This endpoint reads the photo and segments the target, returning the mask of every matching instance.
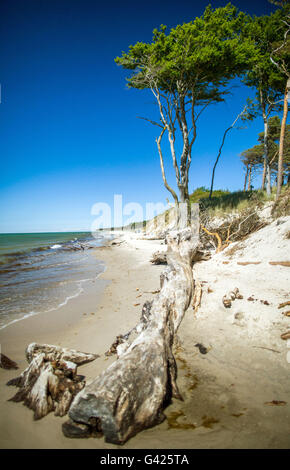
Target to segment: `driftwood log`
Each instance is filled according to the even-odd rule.
[[[9,401],[19,402],[23,401],[25,405],[34,411],[34,420],[42,418],[53,410],[56,416],[65,416],[74,397],[85,385],[84,377],[77,375],[77,366],[90,362],[96,359],[98,356],[94,354],[90,354],[51,345],[32,343],[26,348],[26,357],[29,365],[20,376],[9,381],[7,385],[19,386],[19,390]]]
[[[94,380],[83,389],[75,398],[70,408],[69,413],[70,420],[63,424],[63,432],[68,437],[86,437],[102,432],[106,441],[116,444],[122,444],[135,434],[144,429],[162,422],[165,418],[163,410],[173,397],[182,399],[176,383],[177,367],[172,351],[172,347],[175,335],[182,319],[192,300],[194,289],[194,283],[192,267],[199,243],[198,238],[194,238],[191,229],[187,228],[180,232],[171,232],[168,236],[167,266],[161,278],[161,291],[152,302],[148,302],[143,306],[141,319],[138,325],[114,346],[119,358]]]

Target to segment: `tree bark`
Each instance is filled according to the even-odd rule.
[[[283,181],[283,161],[284,141],[285,133],[287,117],[288,113],[288,95],[290,88],[290,79],[288,79],[286,84],[284,96],[283,115],[283,119],[282,117],[280,136],[279,148],[278,169],[277,182],[277,186],[276,201],[281,193],[281,189]]]
[[[71,420],[63,425],[63,432],[68,437],[80,437],[102,431],[106,441],[116,444],[122,444],[138,432],[161,422],[165,419],[163,410],[170,401],[172,397],[181,398],[176,382],[177,369],[176,364],[172,351],[172,347],[175,335],[182,319],[191,302],[194,289],[192,265],[199,246],[198,234],[194,235],[188,227],[180,232],[171,232],[167,239],[168,250],[167,259],[168,266],[161,277],[161,290],[152,303],[144,305],[141,320],[135,329],[135,335],[127,335],[128,339],[117,347],[119,359],[81,391],[73,401],[69,413]]]

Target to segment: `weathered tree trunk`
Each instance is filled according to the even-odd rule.
[[[45,344],[41,345],[36,343],[31,343],[26,350],[26,357],[29,364],[28,368],[18,377],[9,381],[6,385],[13,385],[21,388],[9,401],[19,402],[23,401],[25,405],[34,411],[34,420],[42,418],[50,412],[54,411],[56,416],[65,416],[74,397],[85,385],[84,376],[77,376],[77,366],[94,360],[99,356],[95,354],[89,354]]]
[[[165,419],[163,412],[164,408],[170,401],[171,397],[181,398],[176,382],[177,369],[172,349],[175,334],[185,313],[191,302],[194,289],[194,281],[192,271],[192,265],[198,249],[198,232],[194,238],[190,228],[177,232],[171,232],[167,239],[168,248],[167,255],[168,266],[161,277],[161,290],[152,303],[146,303],[143,308],[141,321],[134,330],[134,335],[130,332],[125,340],[116,347],[119,358],[76,396],[69,411],[70,421],[63,425],[63,432],[68,437],[82,437],[95,434],[101,430],[104,435],[106,441],[116,444],[122,444],[132,436],[144,429],[159,423]]]
[[[181,184],[178,185],[179,190],[180,200],[181,203],[185,203],[187,200],[188,195],[188,191],[185,185]]]
[[[285,89],[284,97],[283,116],[281,124],[280,138],[279,145],[279,150],[278,169],[277,182],[277,186],[276,201],[281,193],[281,189],[283,181],[283,161],[284,141],[285,133],[287,117],[288,113],[288,95],[290,88],[290,79],[288,79],[287,82]]]

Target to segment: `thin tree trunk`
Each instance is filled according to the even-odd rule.
[[[267,118],[264,117],[264,155],[266,171],[266,187],[267,195],[270,196],[271,192],[271,175],[269,162],[268,151],[268,122]]]
[[[252,165],[250,165],[248,179],[248,191],[251,191],[251,181],[252,169]]]
[[[211,199],[213,190],[214,180],[215,173],[216,167],[220,157],[225,140],[227,133],[233,128],[235,124],[238,120],[244,113],[246,111],[247,107],[245,106],[243,110],[235,119],[231,126],[226,129],[224,133],[221,145],[219,149],[218,155],[215,162],[212,173],[211,186],[210,190],[209,199]]]
[[[261,189],[263,190],[265,189],[266,175],[266,161],[264,158],[263,171],[262,180],[262,184]]]
[[[249,169],[248,165],[246,166],[246,170],[244,184],[243,192],[247,191],[246,190],[246,186],[248,177]]]
[[[288,112],[288,92],[290,88],[290,79],[288,79],[287,82],[285,89],[284,97],[283,116],[281,126],[280,136],[279,149],[278,169],[277,182],[277,189],[276,198],[277,200],[281,192],[281,190],[283,179],[283,159],[284,141],[286,125],[287,116]]]

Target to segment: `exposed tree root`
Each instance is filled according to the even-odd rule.
[[[65,416],[74,397],[85,385],[84,376],[77,376],[77,366],[94,360],[99,356],[94,354],[89,354],[45,344],[41,345],[36,343],[31,343],[26,350],[26,355],[29,365],[20,376],[10,381],[6,384],[16,386],[20,389],[9,401],[19,402],[23,401],[25,405],[34,411],[34,420],[42,418],[53,410],[56,416]]]

